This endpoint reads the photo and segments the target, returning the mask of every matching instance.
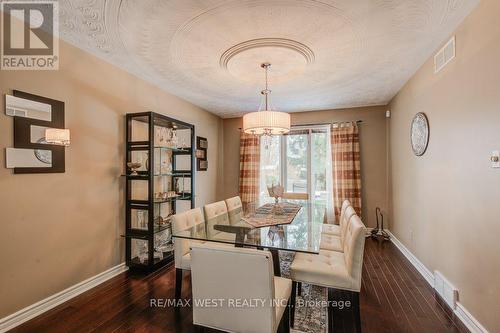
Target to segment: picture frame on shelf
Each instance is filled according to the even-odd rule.
[[[197,162],[197,171],[207,171],[208,169],[208,160],[207,156],[208,146],[208,141],[207,139],[203,137],[197,136],[196,139],[196,152],[195,154]]]

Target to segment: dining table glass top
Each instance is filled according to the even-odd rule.
[[[246,246],[258,248],[264,248],[318,254],[320,249],[321,233],[325,210],[324,204],[298,200],[283,200],[282,204],[291,206],[299,205],[297,214],[290,217],[292,223],[280,224],[280,219],[286,221],[282,214],[264,210],[263,204],[249,204],[245,209],[239,208],[231,211],[184,230],[173,233],[172,237],[196,240],[232,244],[236,246]],[[276,225],[256,227],[255,221],[261,221],[267,218]]]

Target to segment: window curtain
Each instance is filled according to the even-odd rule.
[[[360,160],[359,137],[359,130],[357,124],[353,123],[343,123],[332,126],[331,133],[331,143],[333,176],[333,199],[335,220],[339,222],[341,207],[344,200],[348,199],[359,216],[361,217],[361,183]]]
[[[260,138],[256,135],[247,134],[242,131],[240,135],[240,172],[239,187],[240,197],[244,205],[258,201],[259,192],[260,170]]]
[[[330,140],[327,139],[326,150],[326,165],[325,163],[326,171],[326,188],[329,192],[327,195],[326,209],[325,220],[326,223],[331,224],[335,222],[335,217],[333,201],[333,170],[332,163],[333,165],[332,152],[331,137],[332,135],[330,126],[327,130],[327,138],[330,138]]]

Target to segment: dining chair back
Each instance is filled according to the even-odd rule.
[[[218,201],[204,206],[205,217],[207,230],[207,235],[210,239],[221,232],[214,229],[214,225],[229,225],[229,219],[227,207],[225,201]]]
[[[176,214],[172,216],[172,233],[176,235],[181,233],[186,230],[196,225],[204,223],[204,217],[201,208],[195,208],[185,212]],[[182,260],[185,255],[189,253],[189,247],[192,241],[188,239],[178,238],[174,238],[174,259],[176,268],[189,269],[189,263]]]
[[[347,200],[344,200],[342,204],[340,217],[339,224],[341,224],[340,222],[344,217],[346,210],[351,205],[350,201],[346,199]]]
[[[325,250],[344,252],[344,244],[345,236],[349,222],[350,218],[356,214],[354,208],[350,205],[349,201],[345,200],[342,206],[341,213],[339,220],[339,225],[322,225],[322,233],[320,245],[320,249]]]
[[[341,226],[343,223],[345,219],[345,214],[348,207],[352,205],[350,203],[347,199],[343,201],[340,214],[338,221],[338,224],[329,224],[328,221],[327,210],[325,207],[324,219],[324,223],[322,227],[322,234],[331,236],[335,236],[340,237],[341,235]]]
[[[225,200],[226,205],[227,207],[229,222],[232,225],[236,225],[240,223],[243,213],[243,209],[242,202],[239,196],[236,196]]]
[[[364,225],[358,215],[353,215],[349,221],[344,239],[344,256],[345,264],[352,281],[352,285],[350,290],[360,292],[361,284],[362,268],[364,251],[366,230]]]
[[[309,194],[307,193],[297,193],[289,192],[285,192],[282,194],[282,198],[284,199],[297,200],[309,200]]]
[[[350,221],[353,216],[357,216],[355,210],[350,204],[346,209],[343,217],[340,221],[341,234],[340,234],[342,245],[343,248],[345,245],[346,234]]]
[[[190,245],[199,241],[180,238],[174,238],[174,262],[176,270],[176,299],[179,299],[181,291],[183,270],[191,270],[190,264],[191,260],[190,253]],[[172,232],[174,235],[178,235],[195,226],[199,225],[199,227],[204,228],[204,217],[201,208],[195,208],[184,212],[173,215],[171,220],[172,226]]]
[[[204,243],[206,244],[193,244],[191,248],[192,260],[192,268],[193,324],[229,332],[264,332],[272,333],[276,332],[290,296],[291,286],[291,280],[275,277],[273,273],[273,260],[270,252],[253,249],[224,247],[217,244]],[[202,304],[207,300],[221,300],[211,306]],[[252,300],[259,300],[253,306],[249,304]],[[279,306],[284,301],[284,307]],[[235,301],[241,302],[239,306]]]

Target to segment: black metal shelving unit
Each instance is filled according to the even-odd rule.
[[[126,226],[125,230],[126,248],[126,263],[132,269],[151,271],[163,266],[173,261],[174,255],[171,237],[171,228],[170,217],[174,214],[194,207],[195,179],[195,132],[194,125],[184,122],[153,112],[143,112],[126,114],[126,143],[125,166],[126,173],[122,176],[126,179],[125,199],[126,203]],[[174,145],[159,141],[157,133],[165,130],[176,133],[178,143]],[[137,169],[135,175],[127,166],[128,162],[141,162],[141,167]],[[165,171],[161,167],[170,165],[169,170]],[[159,195],[168,193],[167,197]],[[178,184],[182,181],[182,189]]]

